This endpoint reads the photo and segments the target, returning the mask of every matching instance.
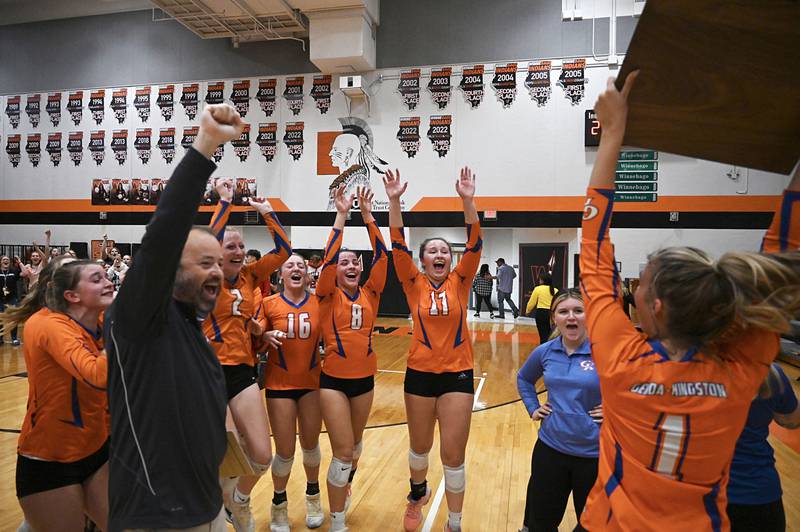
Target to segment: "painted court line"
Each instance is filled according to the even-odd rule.
[[[444,477],[439,483],[422,528],[422,532],[430,532],[431,530],[443,498],[444,496]],[[473,402],[473,411],[479,403],[479,398],[485,381],[485,377],[479,377],[480,381],[477,388]]]

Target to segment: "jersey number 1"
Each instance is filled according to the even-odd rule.
[[[673,479],[681,480],[683,462],[689,442],[690,430],[690,416],[661,413],[653,428],[657,433],[656,445],[649,469]]]
[[[235,296],[235,300],[233,301],[232,306],[231,314],[234,316],[241,316],[242,314],[239,308],[243,300],[243,297],[239,289],[231,289],[230,292]]]

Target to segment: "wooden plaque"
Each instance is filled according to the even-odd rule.
[[[629,71],[642,70],[631,94],[625,144],[778,173],[789,174],[800,157],[800,1],[794,0],[648,0],[631,42],[617,81],[619,89]]]

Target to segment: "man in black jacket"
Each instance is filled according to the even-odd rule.
[[[181,529],[203,526],[203,530],[226,530],[218,471],[226,449],[226,394],[222,369],[202,333],[201,321],[213,308],[222,283],[222,248],[208,229],[191,227],[208,179],[216,166],[209,160],[218,145],[239,137],[243,127],[239,114],[229,105],[209,105],[204,109],[197,138],[175,170],[142,239],[141,247],[112,307],[106,312],[104,336],[109,358],[108,392],[111,417],[111,442],[109,490],[109,529],[113,532],[132,529]]]

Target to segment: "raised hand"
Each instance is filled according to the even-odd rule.
[[[408,182],[403,183],[400,179],[400,173],[398,169],[393,172],[388,168],[383,178],[385,189],[389,200],[399,200],[403,193],[407,190]]]
[[[206,105],[201,116],[199,130],[193,146],[205,156],[210,158],[218,146],[239,137],[243,129],[244,125],[238,112],[228,104],[217,104],[213,105]]]
[[[50,238],[52,233],[50,229],[47,229],[44,233],[47,238]]]
[[[274,211],[274,209],[266,198],[254,197],[249,197],[249,203],[260,215],[264,216],[264,215]]]
[[[464,200],[473,199],[475,192],[475,176],[469,167],[465,167],[461,169],[459,178],[456,182],[456,190],[459,196]]]
[[[630,73],[626,79],[623,87],[621,91],[617,90],[615,83],[615,78],[609,78],[607,82],[607,86],[605,91],[599,95],[594,107],[596,113],[602,129],[603,134],[624,134],[627,117],[628,108],[627,99],[639,74],[638,70]]]
[[[350,194],[349,196],[345,196],[345,188],[344,183],[337,188],[334,198],[335,207],[338,213],[348,213],[352,207],[353,203],[355,199],[355,194]]]
[[[215,180],[215,190],[220,195],[220,199],[230,203],[232,201],[234,193],[233,186],[233,178],[219,178]]]
[[[359,186],[356,193],[359,203],[359,208],[365,223],[369,223],[374,220],[372,213],[372,203],[374,195],[371,189]]]

